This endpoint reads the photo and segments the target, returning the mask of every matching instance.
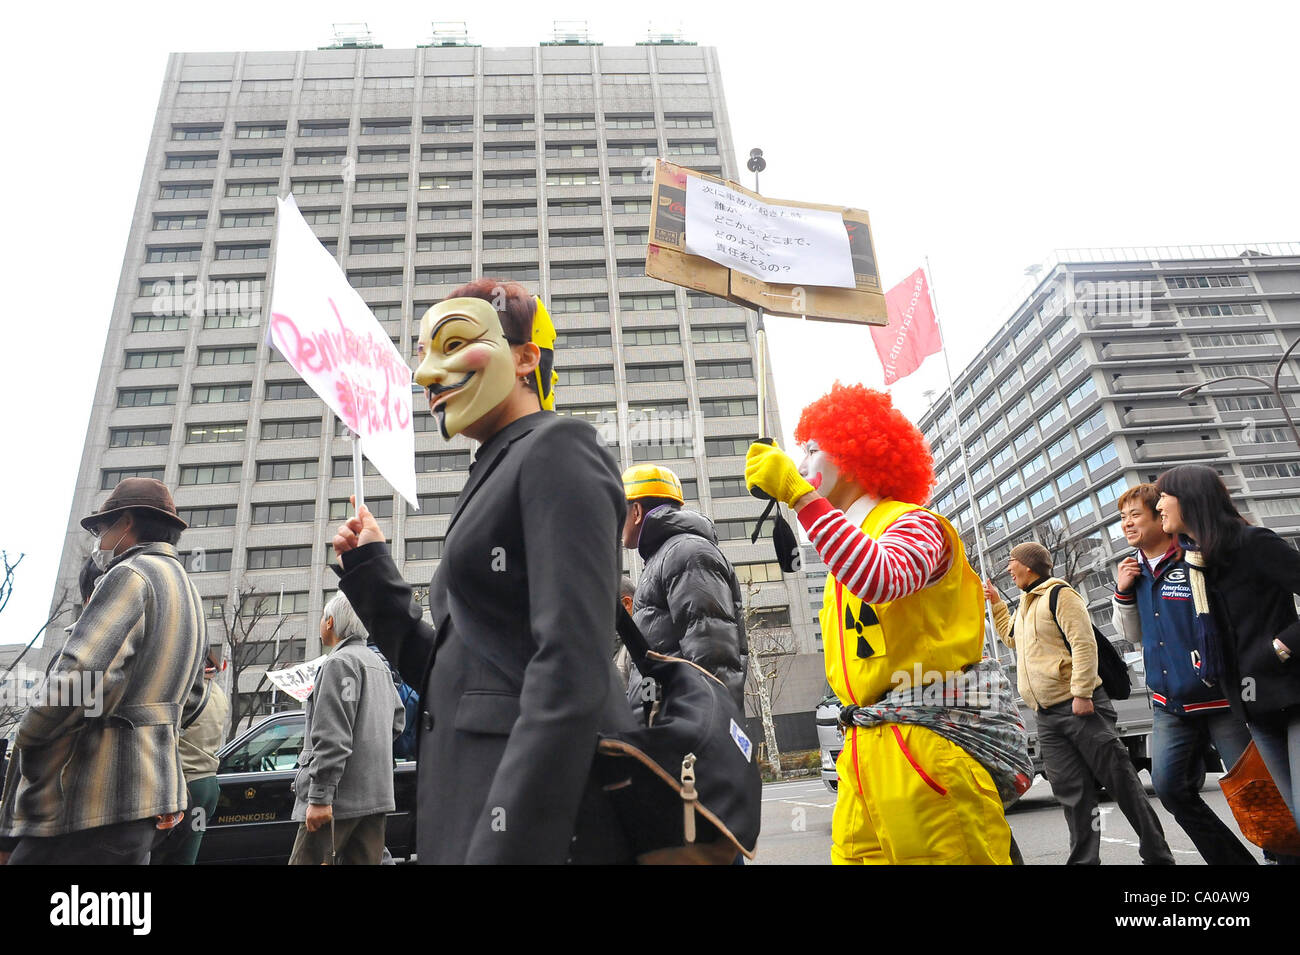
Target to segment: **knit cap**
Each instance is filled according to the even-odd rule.
[[[1037,542],[1027,541],[1014,546],[1010,553],[1010,557],[1020,562],[1037,575],[1043,577],[1050,576],[1053,565],[1052,557],[1047,548]]]

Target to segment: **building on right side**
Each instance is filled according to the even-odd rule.
[[[1263,385],[1239,379],[1185,391],[1216,378],[1251,375],[1271,381],[1279,359],[1300,334],[1300,242],[1212,246],[1062,250],[1050,258],[1034,289],[920,420],[935,459],[936,485],[931,506],[959,527],[974,565],[982,549],[987,573],[1004,594],[1016,592],[1004,568],[1012,545],[1035,538],[1055,552],[1056,573],[1080,587],[1103,630],[1110,631],[1108,604],[1116,565],[1128,551],[1119,527],[1116,500],[1125,489],[1179,464],[1206,464],[1218,470],[1246,518],[1269,527],[1300,547],[1300,447],[1287,420],[1295,417],[1300,387],[1300,349],[1286,360],[1278,380],[1285,407]],[[973,496],[958,452],[964,440]]]

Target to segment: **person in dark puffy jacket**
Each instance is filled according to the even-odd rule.
[[[748,656],[741,591],[732,567],[719,548],[712,523],[701,514],[681,508],[684,501],[679,477],[668,468],[648,464],[631,467],[622,477],[629,508],[623,529],[623,546],[638,551],[645,563],[635,594],[633,618],[653,651],[680,656],[706,669],[725,684],[742,715]],[[628,685],[629,700],[641,699],[640,677],[633,668]]]

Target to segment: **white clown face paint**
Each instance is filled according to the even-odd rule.
[[[808,441],[803,445],[804,457],[799,466],[799,472],[822,497],[828,497],[840,480],[839,470],[829,455],[820,448],[815,441]]]

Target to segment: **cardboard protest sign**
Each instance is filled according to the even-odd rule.
[[[412,416],[411,369],[330,253],[320,243],[290,197],[278,200],[273,287],[267,338],[312,389],[352,431],[360,435],[362,452],[413,507],[417,507]]]
[[[266,671],[266,677],[277,689],[300,702],[305,702],[312,692],[317,675],[328,655],[323,655],[312,660],[290,667]]]
[[[661,160],[656,165],[646,267],[646,275],[774,314],[873,325],[887,324],[887,311],[878,273],[868,214],[861,209],[769,199],[731,182]],[[827,214],[839,217],[847,243],[849,276],[844,273],[844,244],[827,229]],[[704,239],[691,235],[691,223],[703,220]],[[690,200],[703,196],[707,207],[701,212]],[[845,282],[843,286],[819,284],[807,278]],[[692,250],[707,250],[712,241],[712,256],[694,254]],[[803,281],[791,279],[797,266]],[[821,254],[799,254],[817,249]],[[809,244],[798,245],[800,236]],[[771,226],[783,220],[781,229]]]

